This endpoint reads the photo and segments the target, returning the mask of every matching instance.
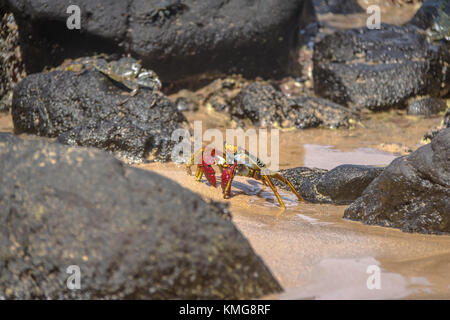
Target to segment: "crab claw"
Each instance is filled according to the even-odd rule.
[[[216,181],[215,172],[211,165],[205,165],[203,166],[202,167],[203,171],[208,181],[212,186],[216,187]]]
[[[222,172],[221,181],[222,192],[225,193],[226,188],[228,183],[231,178],[230,169],[228,168],[224,168]],[[226,196],[228,196],[227,194]]]
[[[210,155],[205,156],[204,154],[202,157],[202,163],[201,167],[206,177],[208,182],[213,186],[216,187],[216,183],[215,170],[211,166],[215,163],[214,158],[215,154],[215,150],[213,149]]]
[[[230,167],[224,167],[222,173],[221,179],[221,183],[222,191],[224,195],[224,198],[228,198],[230,196],[231,190],[231,182],[234,177],[235,173],[236,164],[235,164]]]

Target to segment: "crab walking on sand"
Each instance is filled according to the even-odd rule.
[[[289,186],[291,190],[297,197],[299,201],[304,201],[301,195],[295,189],[290,181],[279,173],[269,170],[261,160],[254,156],[244,149],[227,144],[225,144],[224,148],[227,155],[227,159],[232,159],[231,163],[227,163],[224,156],[217,155],[216,150],[212,149],[210,153],[205,152],[205,148],[202,148],[192,156],[190,161],[186,165],[188,174],[192,174],[191,167],[197,162],[196,180],[199,182],[204,174],[211,185],[216,187],[216,182],[215,171],[211,165],[215,165],[221,170],[221,184],[223,195],[225,199],[230,197],[231,185],[235,175],[247,177],[260,181],[266,186],[271,188],[277,199],[281,208],[285,209],[285,206],[278,192],[271,179],[276,179],[284,183]]]

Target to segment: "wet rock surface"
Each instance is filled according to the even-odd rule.
[[[114,152],[130,161],[142,161],[149,157],[153,160],[168,161],[174,143],[171,139],[171,135],[174,130],[182,127],[185,120],[183,116],[170,101],[167,97],[158,92],[142,89],[133,97],[125,95],[127,89],[96,70],[90,70],[80,74],[68,71],[55,71],[30,75],[17,85],[14,92],[12,111],[14,125],[16,133],[30,133],[48,137],[60,137],[60,142],[74,145],[91,146]]]
[[[286,128],[297,128],[302,129],[322,126],[330,128],[349,127],[350,121],[354,115],[348,109],[330,101],[324,99],[312,97],[289,97],[277,90],[270,84],[263,82],[254,82],[243,88],[231,103],[231,107],[229,110],[231,117],[239,122],[245,120],[250,120],[251,124],[263,127],[268,127],[272,126]]]
[[[314,90],[316,94],[340,104],[358,109],[366,108],[377,111],[393,107],[403,107],[408,98],[422,95],[439,96],[444,76],[443,70],[446,58],[444,46],[438,47],[428,43],[424,35],[411,25],[402,27],[382,25],[380,30],[371,30],[364,28],[339,31],[326,36],[315,45],[313,61]]]
[[[369,185],[360,198],[353,202],[345,212],[344,218],[361,221],[367,224],[399,228],[407,232],[434,233],[450,233],[450,129],[444,129],[429,143],[407,156],[396,159]]]
[[[24,141],[12,135],[0,134],[0,270],[0,298],[17,299],[250,299],[281,290],[280,286],[246,240],[229,220],[221,204],[204,202],[198,195],[155,173],[128,166],[104,152],[94,149],[77,148],[41,141]],[[67,289],[67,266],[78,265],[81,273],[81,290]]]
[[[438,114],[446,109],[447,105],[445,100],[437,98],[424,98],[413,102],[408,106],[407,112],[409,115],[430,116]]]
[[[67,8],[72,2],[68,0],[37,1],[33,0],[7,0],[18,21],[24,52],[24,57],[28,72],[39,72],[46,66],[54,66],[59,64],[66,58],[91,55],[102,52],[132,53],[136,58],[142,59],[144,67],[157,71],[165,82],[174,82],[186,77],[194,77],[199,74],[224,74],[241,73],[247,76],[281,76],[289,71],[289,53],[295,46],[301,12],[305,1],[293,0],[280,1],[270,0],[243,2],[239,0],[221,0],[199,1],[194,0],[172,1],[144,0],[110,1],[105,0],[95,1],[79,0],[77,4],[81,10],[82,32],[66,29]]]
[[[359,197],[367,186],[382,172],[384,168],[356,165],[342,165],[328,171],[323,169],[300,167],[282,170],[280,171],[282,175],[290,180],[294,187],[302,196],[306,200],[310,202],[317,203],[349,204]],[[289,190],[287,187],[279,182],[274,181],[274,184],[287,190]]]

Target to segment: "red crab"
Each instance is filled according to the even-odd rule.
[[[304,201],[300,194],[296,190],[288,179],[283,177],[280,173],[269,170],[263,162],[244,149],[225,144],[225,151],[228,157],[232,160],[232,164],[226,162],[225,157],[217,155],[216,150],[212,148],[210,153],[206,152],[204,147],[192,157],[190,162],[186,166],[188,173],[191,174],[191,166],[197,163],[196,180],[199,182],[204,174],[211,185],[216,187],[216,181],[215,172],[212,166],[214,165],[218,166],[221,172],[221,185],[224,198],[229,198],[231,191],[231,185],[235,175],[249,177],[263,182],[263,184],[270,187],[274,193],[281,207],[286,208],[278,192],[271,179],[276,179],[288,185],[292,191],[300,201]],[[195,161],[201,155],[201,162]]]

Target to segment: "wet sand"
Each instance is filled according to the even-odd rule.
[[[284,212],[279,209],[273,194],[256,181],[238,176],[232,185],[232,199],[222,200],[221,190],[209,186],[206,181],[196,182],[193,176],[188,176],[183,165],[155,163],[135,166],[157,172],[175,181],[205,198],[229,202],[234,223],[248,239],[257,254],[261,256],[285,290],[282,294],[266,297],[280,299],[398,299],[437,298],[450,299],[450,236],[440,236],[404,233],[396,229],[365,225],[361,223],[341,219],[346,206],[323,205],[298,202],[293,194],[283,190],[279,190],[287,208]],[[420,141],[426,131],[440,123],[442,116],[429,119],[406,116],[397,110],[389,113],[374,114],[350,130],[334,130],[318,129],[287,131],[280,132],[280,167],[285,168],[305,165],[329,169],[344,163],[357,163],[373,165],[386,165],[404,152],[396,152],[395,146],[399,146],[398,150],[409,149],[414,150],[420,146]],[[372,265],[378,266],[381,270],[381,289],[369,290],[366,285],[368,277],[367,268]],[[205,120],[204,129],[214,126],[224,127],[226,123],[199,112],[188,115],[189,120]],[[12,132],[13,128],[10,115],[0,115],[0,132]]]
[[[221,190],[209,186],[206,181],[196,182],[194,177],[186,174],[184,166],[172,163],[137,165],[142,168],[155,171],[179,183],[205,198],[229,202],[234,223],[249,240],[255,250],[264,260],[285,289],[284,293],[266,298],[295,299],[398,299],[439,298],[450,299],[450,236],[440,236],[404,233],[396,229],[367,225],[342,219],[346,206],[323,205],[298,202],[293,194],[279,190],[287,207],[286,211],[279,210],[270,189],[265,189],[259,182],[238,176],[233,184],[232,199],[222,200]],[[421,119],[392,112],[375,115],[353,130],[325,130],[319,129],[288,131],[280,133],[280,158],[282,168],[305,165],[330,169],[344,163],[356,163],[372,165],[386,165],[402,153],[385,152],[382,143],[402,146],[414,150],[419,147],[422,136],[429,128],[439,124],[441,118]],[[378,266],[381,271],[381,289],[369,290],[366,283],[369,276],[366,269],[372,265]]]
[[[249,240],[257,254],[259,254],[285,289],[283,293],[265,298],[288,299],[415,299],[450,298],[450,236],[439,236],[404,233],[396,229],[365,225],[361,223],[341,219],[346,206],[299,203],[294,195],[284,190],[279,190],[287,208],[284,212],[279,209],[273,194],[258,182],[237,176],[232,187],[232,199],[222,200],[221,190],[210,187],[205,180],[196,183],[193,176],[186,175],[184,166],[172,163],[166,164],[155,163],[135,166],[157,172],[175,181],[206,198],[229,203],[234,223]],[[280,169],[301,166],[329,169],[345,163],[387,166],[394,158],[417,148],[425,132],[438,125],[442,117],[427,119],[406,116],[403,111],[392,111],[373,115],[357,124],[352,130],[335,130],[319,129],[282,131],[280,135]],[[357,0],[364,9],[373,4],[382,4],[381,22],[400,25],[411,19],[419,5],[391,6],[388,0]],[[367,13],[345,15],[320,15],[319,18],[324,26],[332,28],[352,28],[366,25]],[[228,125],[222,114],[203,111],[186,114],[189,121],[202,120],[205,127],[225,129]],[[367,268],[374,265],[381,269],[381,289],[369,290],[367,286]],[[0,132],[13,132],[11,115],[0,114]],[[20,135],[24,138],[35,138],[34,136]]]
[[[362,13],[342,14],[334,14],[330,13],[318,15],[318,18],[324,26],[339,29],[348,29],[366,26],[368,17],[374,14],[372,10],[369,15],[366,11],[369,6],[376,5],[380,7],[380,22],[384,24],[401,25],[406,23],[411,20],[421,5],[419,2],[415,3],[405,3],[401,5],[397,4],[390,0],[356,0],[362,9]]]
[[[341,219],[346,206],[322,205],[298,202],[294,195],[280,189],[281,195],[287,207],[285,211],[278,209],[275,198],[271,192],[259,183],[239,176],[233,184],[232,198],[226,201],[222,199],[220,190],[209,186],[206,181],[196,182],[194,177],[186,175],[184,167],[174,164],[146,164],[139,167],[155,171],[179,183],[205,198],[229,202],[234,223],[249,240],[257,254],[261,256],[285,290],[283,294],[267,298],[296,299],[344,299],[349,298],[366,299],[381,298],[385,299],[406,298],[450,298],[450,236],[439,236],[404,233],[396,229],[364,225],[360,223]],[[381,269],[381,290],[367,290],[366,282],[369,276],[366,272],[369,265],[378,265]]]

